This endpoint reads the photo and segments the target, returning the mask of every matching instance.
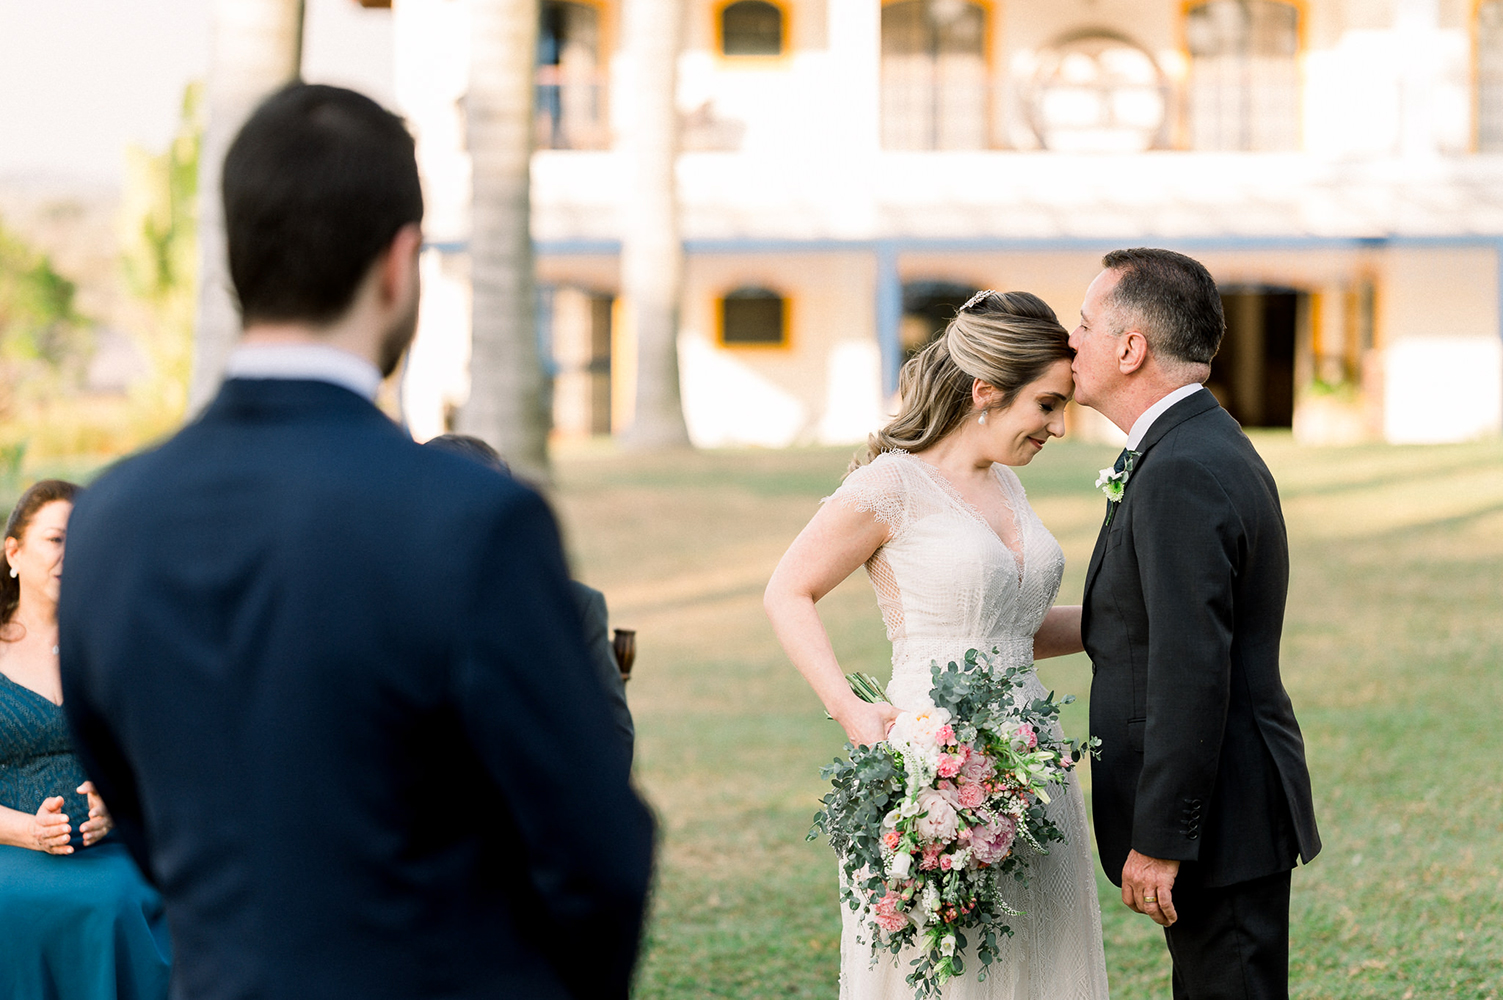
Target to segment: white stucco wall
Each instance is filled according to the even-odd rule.
[[[691,437],[700,448],[745,445],[776,447],[805,444],[856,444],[882,422],[881,371],[875,335],[874,265],[869,254],[722,255],[710,254],[690,259],[686,276],[680,352],[684,407]],[[786,296],[789,312],[789,344],[785,347],[722,347],[717,341],[717,300],[725,293],[746,284],[766,287]]]

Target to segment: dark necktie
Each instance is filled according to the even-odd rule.
[[[1129,453],[1129,449],[1124,448],[1116,460],[1113,467],[1114,472],[1120,473],[1124,471]]]

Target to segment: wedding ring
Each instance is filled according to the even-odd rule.
[[[1157,901],[1156,896],[1144,896],[1143,898],[1144,902],[1148,903],[1152,903]]]

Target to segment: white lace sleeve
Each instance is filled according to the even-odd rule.
[[[900,465],[885,454],[851,472],[836,491],[820,502],[836,501],[853,510],[872,513],[875,518],[889,528],[890,537],[896,538],[907,524],[906,491]]]

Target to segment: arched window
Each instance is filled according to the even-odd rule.
[[[720,341],[723,346],[787,346],[787,301],[776,292],[763,287],[743,287],[725,294],[720,303]]]
[[[985,45],[987,21],[986,8],[969,0],[898,0],[883,7],[881,21],[881,129],[884,148],[917,150],[982,149],[988,145],[988,75]]]
[[[1079,152],[1136,152],[1165,145],[1168,101],[1167,85],[1155,61],[1143,48],[1123,37],[1109,32],[1089,32],[1068,37],[1039,53],[1037,67],[1026,100],[1033,130],[1044,149]]]
[[[1503,151],[1503,0],[1485,0],[1478,6],[1476,32],[1477,116],[1477,146],[1480,151],[1491,152]]]
[[[1299,94],[1299,10],[1291,4],[1272,0],[1210,0],[1187,8],[1186,36],[1191,59],[1188,92],[1189,142],[1193,149],[1242,151],[1287,150],[1298,148]]]
[[[535,135],[540,148],[567,149],[603,148],[609,141],[604,105],[605,83],[600,56],[600,15],[595,5],[564,0],[544,0],[540,5],[540,20],[537,46]]]
[[[722,54],[729,56],[777,56],[783,53],[785,31],[783,11],[776,5],[766,0],[736,0],[724,7],[719,14],[719,26]]]

